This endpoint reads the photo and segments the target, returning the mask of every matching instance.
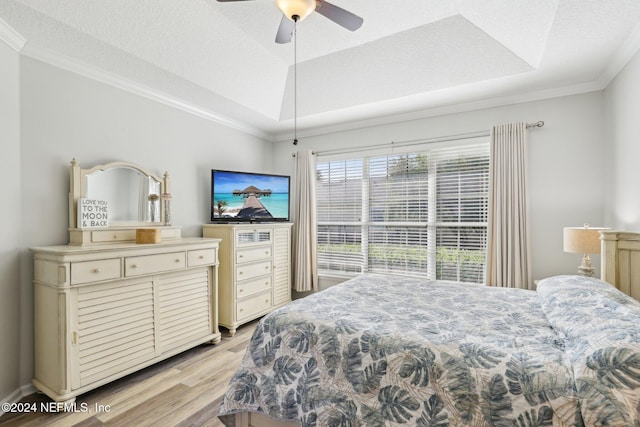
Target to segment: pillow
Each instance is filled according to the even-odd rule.
[[[625,329],[629,326],[639,325],[640,307],[640,302],[623,293],[611,285],[599,279],[579,276],[556,276],[539,281],[537,291],[544,312],[550,322],[564,333],[569,335],[577,333],[582,335],[596,327],[601,330],[609,326]],[[593,320],[585,322],[585,318]]]

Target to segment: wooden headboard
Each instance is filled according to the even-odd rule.
[[[613,285],[620,290],[638,300],[640,300],[640,233],[613,231],[601,231],[601,279]]]

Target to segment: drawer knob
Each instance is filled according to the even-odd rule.
[[[205,256],[201,255],[200,254],[199,259],[204,259],[204,257]]]
[[[131,268],[136,268],[139,266],[137,264],[133,264],[132,263]]]
[[[245,256],[241,254],[240,253],[239,258],[243,258]]]
[[[175,262],[178,263],[180,262],[180,259],[175,259]]]
[[[265,299],[265,303],[268,303],[270,301],[267,299]]]
[[[96,268],[92,271],[95,273],[99,273],[101,272],[101,268]]]
[[[238,311],[243,312],[243,308],[239,308],[241,309]]]
[[[268,271],[269,267],[270,266],[265,266],[265,270],[266,268]]]
[[[240,270],[239,275],[242,275],[244,273],[241,271]]]

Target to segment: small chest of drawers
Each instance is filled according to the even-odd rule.
[[[219,314],[220,324],[229,329],[231,335],[235,334],[237,327],[269,312],[291,301],[291,275],[290,271],[291,223],[272,223],[268,224],[207,224],[203,226],[203,236],[220,238],[220,295]]]

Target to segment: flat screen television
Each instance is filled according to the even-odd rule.
[[[231,223],[236,222],[278,222],[289,221],[290,195],[290,176],[234,171],[219,170],[213,169],[211,173],[211,221]]]

